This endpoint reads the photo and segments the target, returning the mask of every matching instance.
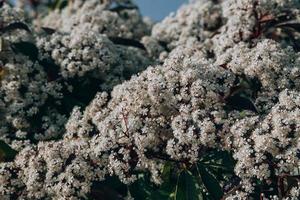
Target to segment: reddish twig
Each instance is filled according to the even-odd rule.
[[[224,200],[229,196],[237,191],[237,190],[241,188],[241,185],[237,185],[237,186],[233,188],[228,192],[225,194],[224,195],[221,200]]]
[[[129,134],[128,121],[128,115],[123,113],[125,112],[123,110],[121,114],[122,116],[122,118],[124,122],[125,126],[125,131],[123,131],[124,135],[128,138],[129,138]]]

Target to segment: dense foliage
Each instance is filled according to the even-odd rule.
[[[296,0],[194,0],[160,22],[155,23],[141,15],[136,5],[129,0],[58,0],[54,1],[24,0],[11,5],[0,0],[0,199],[144,199],[205,200],[272,199],[296,200],[300,198],[300,40],[300,2]]]

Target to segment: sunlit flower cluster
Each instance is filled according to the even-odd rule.
[[[266,21],[288,13],[291,18],[299,19],[300,5],[297,0],[231,0],[217,1],[195,0],[180,8],[177,13],[169,16],[155,25],[142,18],[133,4],[117,12],[113,5],[117,2],[105,2],[76,0],[61,11],[57,10],[43,18],[35,20],[35,24],[55,30],[52,34],[45,33],[40,26],[32,36],[39,50],[38,61],[32,61],[27,57],[10,49],[6,52],[0,52],[0,63],[7,73],[1,80],[0,96],[1,122],[0,137],[20,152],[12,162],[0,164],[0,199],[88,199],[93,182],[105,180],[109,176],[117,176],[125,185],[137,181],[137,172],[149,172],[153,183],[160,185],[163,181],[161,176],[163,167],[167,162],[182,163],[186,166],[192,166],[211,149],[231,152],[235,161],[234,173],[240,180],[238,186],[223,199],[251,199],[258,182],[268,185],[268,190],[276,190],[272,184],[275,176],[277,182],[290,178],[297,182],[283,195],[260,194],[260,199],[300,199],[299,177],[300,149],[300,56],[295,44],[284,42],[284,31],[277,27],[267,27]],[[0,13],[9,22],[20,18],[7,19],[9,7],[5,5]],[[89,91],[91,85],[96,87],[89,99],[79,93]],[[3,35],[6,42],[17,41],[7,35]],[[56,66],[54,72],[46,67]],[[72,105],[71,109],[62,109],[68,105]],[[72,104],[71,100],[84,102]],[[17,31],[15,35],[20,38]]]

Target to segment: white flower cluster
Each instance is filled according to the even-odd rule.
[[[36,139],[39,137],[51,138],[63,133],[63,126],[67,119],[65,116],[60,114],[55,107],[47,109],[44,107],[51,98],[53,105],[63,97],[61,92],[62,86],[60,83],[47,81],[47,75],[40,64],[19,53],[15,54],[12,45],[21,41],[32,42],[32,36],[25,30],[13,30],[10,32],[1,34],[0,38],[1,40],[0,63],[1,78],[0,93],[1,121],[0,138],[9,142],[18,150],[30,144],[29,138]],[[4,4],[0,11],[2,28],[8,27],[14,23],[21,23],[24,19],[22,12],[17,11]],[[37,117],[41,112],[46,113],[39,120]],[[32,125],[34,120],[37,124],[41,124],[41,126]]]
[[[82,77],[86,79],[90,77],[103,80],[107,86],[110,80],[112,83],[111,87],[125,78],[129,78],[131,74],[134,74],[146,68],[151,62],[145,50],[141,50],[133,47],[127,47],[119,45],[115,45],[106,35],[99,34],[88,29],[81,30],[77,28],[70,33],[55,33],[49,36],[39,38],[37,44],[41,51],[41,58],[46,59],[52,59],[60,68],[60,74],[64,79],[68,79]]]
[[[129,1],[119,1],[103,0],[105,1],[93,0],[86,1],[84,0],[73,0],[67,7],[62,10],[56,10],[38,21],[37,24],[45,27],[49,27],[64,32],[71,32],[76,27],[86,28],[95,32],[105,35],[139,39],[146,35],[150,34],[152,23],[149,19],[145,18],[145,19],[140,15],[139,11],[135,5]]]
[[[279,102],[273,106],[270,112],[265,116],[250,116],[238,121],[231,126],[230,131],[230,137],[226,138],[227,148],[233,149],[234,153],[234,158],[238,161],[235,167],[235,172],[244,181],[249,183],[243,187],[247,192],[251,192],[254,188],[250,180],[256,178],[262,181],[270,180],[271,176],[271,173],[274,173],[279,177],[287,174],[292,175],[298,175],[299,157],[298,153],[299,145],[299,133],[300,129],[299,125],[300,109],[300,104],[299,92],[284,90],[279,95]]]
[[[152,30],[152,36],[161,42],[166,43],[168,48],[172,49],[179,45],[187,43],[187,45],[197,42],[202,42],[213,35],[222,25],[224,21],[222,14],[222,8],[220,4],[217,4],[212,1],[202,0],[198,0],[193,2],[195,3],[185,5],[180,8],[175,15],[173,14],[165,18],[161,23],[155,24]]]
[[[94,87],[96,91],[103,90],[110,90],[117,84],[144,69],[150,64],[154,62],[147,50],[128,45],[114,44],[108,37],[106,33],[101,34],[85,24],[74,25],[71,32],[62,32],[54,29],[54,33],[49,33],[49,28],[43,31],[40,27],[37,33],[32,31],[25,22],[24,13],[17,9],[12,8],[5,3],[1,8],[1,27],[8,30],[1,32],[1,50],[0,55],[1,85],[0,92],[1,96],[0,100],[1,112],[1,121],[0,138],[11,144],[14,148],[19,150],[35,141],[44,140],[48,140],[61,137],[64,131],[64,126],[69,114],[64,109],[77,94],[79,89],[86,87],[84,90]],[[13,44],[20,42],[24,45],[37,43],[38,60],[34,60],[30,59],[21,53],[15,53],[18,47],[13,48]],[[36,54],[27,49],[33,46],[20,46],[27,52]],[[105,22],[106,26],[113,27],[112,22]],[[92,96],[84,99],[86,102],[91,100]],[[144,32],[149,27],[145,25]],[[68,93],[68,98],[66,101],[66,93]],[[82,103],[74,103],[77,105],[82,105]],[[129,17],[127,21],[133,20]],[[100,12],[94,12],[95,15]],[[127,19],[121,19],[125,22]],[[132,33],[134,37],[138,36]],[[67,109],[71,111],[72,107]],[[86,4],[90,4],[89,0]]]
[[[265,32],[263,20],[277,20],[276,16],[289,15],[299,17],[300,6],[297,0],[254,0],[194,1],[180,9],[176,15],[172,15],[154,26],[151,35],[147,37],[147,28],[140,16],[126,21],[124,17],[136,16],[137,9],[126,9],[116,13],[112,12],[111,4],[99,4],[95,1],[84,2],[78,0],[62,11],[49,15],[46,20],[59,22],[51,27],[63,28],[49,36],[39,35],[37,39],[41,58],[52,59],[59,68],[59,73],[63,81],[47,81],[47,75],[37,63],[23,62],[26,57],[18,55],[11,60],[0,59],[14,75],[5,76],[1,83],[1,105],[5,111],[6,118],[15,112],[21,120],[12,120],[15,129],[20,129],[15,135],[21,138],[27,136],[22,131],[24,116],[24,106],[14,112],[10,110],[19,108],[18,89],[21,82],[31,95],[20,98],[26,102],[31,114],[40,107],[52,93],[42,89],[49,84],[55,84],[56,95],[65,87],[73,87],[71,80],[78,77],[82,80],[94,78],[102,80],[104,76],[120,76],[122,80],[128,78],[123,72],[137,73],[154,58],[158,65],[153,64],[143,71],[120,84],[114,86],[112,92],[100,90],[86,108],[75,107],[65,125],[66,130],[61,141],[41,141],[37,144],[24,147],[12,163],[0,163],[0,198],[5,199],[88,199],[93,182],[103,180],[110,175],[114,175],[127,184],[134,182],[137,178],[135,172],[145,171],[151,173],[152,182],[161,183],[161,168],[167,162],[182,162],[189,166],[198,161],[208,149],[225,150],[232,153],[236,163],[234,172],[241,180],[238,187],[224,198],[229,199],[251,199],[258,181],[271,185],[269,190],[276,190],[272,184],[274,176],[279,185],[290,177],[298,183],[283,194],[269,196],[263,192],[259,195],[261,199],[298,199],[300,195],[299,183],[300,145],[300,66],[299,53],[291,47],[287,47],[275,37],[269,37]],[[114,44],[110,37],[140,38],[149,54],[140,49]],[[42,118],[50,124],[60,118],[48,114]],[[113,20],[115,15],[126,29],[104,20]],[[3,128],[12,121],[8,119],[3,122]],[[49,108],[49,112],[59,108],[54,106]]]

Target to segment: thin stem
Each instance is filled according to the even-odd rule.
[[[178,199],[177,198],[178,187],[179,181],[180,176],[182,172],[179,172],[177,178],[177,180],[175,190],[174,200]]]

